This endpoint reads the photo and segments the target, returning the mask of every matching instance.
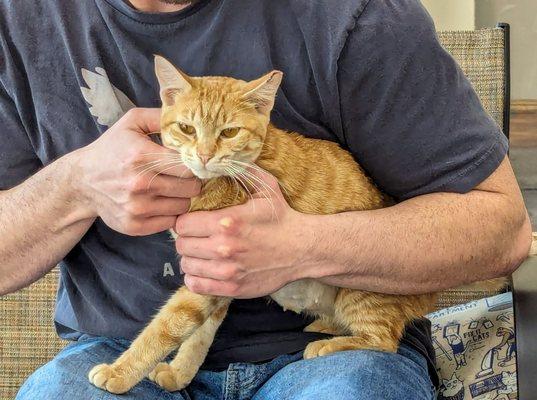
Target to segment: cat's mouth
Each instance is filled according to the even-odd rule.
[[[193,174],[200,179],[210,179],[228,175],[225,171],[218,170],[214,170],[210,167],[203,167],[199,168],[190,168]]]
[[[202,164],[201,162],[185,162],[185,165],[191,170],[194,175],[200,179],[204,179],[204,180],[227,176],[234,177],[238,175],[240,177],[244,174],[247,167],[251,165],[251,163],[246,161],[234,160],[225,158],[227,159],[220,159],[213,163]]]

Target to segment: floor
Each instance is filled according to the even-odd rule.
[[[521,187],[532,222],[533,230],[537,232],[537,112],[532,113],[516,113],[512,115],[511,124],[511,136],[510,159],[519,183]]]

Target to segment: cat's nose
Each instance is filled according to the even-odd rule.
[[[213,155],[209,154],[201,153],[198,152],[197,154],[200,160],[203,165],[206,165],[210,159],[211,159]]]

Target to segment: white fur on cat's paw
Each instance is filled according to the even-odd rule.
[[[333,352],[331,344],[329,340],[325,339],[326,340],[319,340],[309,343],[306,347],[304,351],[303,358],[306,359],[310,359],[329,354]]]
[[[181,370],[173,368],[172,366],[166,363],[160,362],[149,375],[148,378],[153,381],[166,390],[171,392],[183,389],[191,383],[193,376],[185,374]]]
[[[129,380],[124,377],[119,375],[115,370],[112,365],[106,364],[99,364],[90,371],[88,375],[89,381],[94,385],[111,393],[120,394],[127,392],[133,385]]]

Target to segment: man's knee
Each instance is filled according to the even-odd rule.
[[[431,400],[435,398],[434,391],[427,371],[426,364],[421,365],[403,355],[371,351],[346,351],[309,360],[304,360],[296,362],[287,366],[277,373],[265,386],[258,395],[265,393],[268,399],[284,398],[303,399],[319,398],[331,400],[360,400],[364,399],[403,400]]]
[[[31,400],[40,398],[47,399],[67,399],[86,398],[91,399],[91,390],[83,380],[86,376],[82,376],[81,366],[77,367],[73,365],[69,366],[64,366],[55,359],[49,362],[38,369],[26,380],[19,390],[15,400]]]
[[[111,394],[92,385],[87,378],[89,372],[94,365],[100,363],[109,363],[116,359],[124,349],[108,339],[102,339],[96,338],[73,344],[64,349],[52,360],[34,372],[21,387],[15,400],[56,399],[88,399],[100,399],[107,400],[112,399],[131,400],[153,398],[172,400],[182,400],[181,395],[168,393],[153,383],[145,379],[138,385],[126,394],[119,396]]]

